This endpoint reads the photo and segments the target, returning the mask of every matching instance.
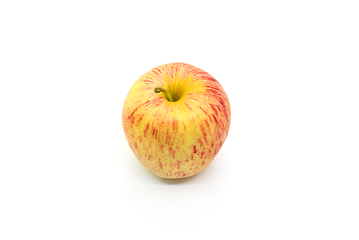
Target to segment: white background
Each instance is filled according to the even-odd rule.
[[[0,4],[0,239],[246,239],[359,239],[359,9],[357,1],[113,1],[5,1]],[[170,62],[185,62],[205,70],[216,78],[226,91],[231,103],[232,120],[228,139],[211,165],[193,178],[172,181],[160,179],[145,169],[134,156],[127,143],[122,129],[121,116],[122,105],[129,89],[140,76],[152,68]]]

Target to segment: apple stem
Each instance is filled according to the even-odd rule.
[[[164,89],[160,87],[156,87],[154,90],[155,93],[158,93],[163,92],[168,100],[171,102],[173,102],[172,96]]]

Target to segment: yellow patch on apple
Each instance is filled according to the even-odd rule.
[[[169,179],[175,179],[189,177],[199,173],[211,163],[221,148],[228,134],[231,117],[230,105],[227,95],[219,82],[206,72],[189,64],[181,63],[169,63],[152,69],[139,78],[132,86],[124,102],[122,114],[122,123],[125,135],[131,149],[137,158],[146,168],[159,177]]]

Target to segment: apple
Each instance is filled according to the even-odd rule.
[[[205,71],[191,65],[183,63],[169,63],[152,69],[139,78],[130,89],[123,105],[122,122],[124,133],[131,149],[139,161],[150,171],[161,178],[172,179],[190,177],[200,172],[210,164],[221,148],[228,134],[231,117],[230,105],[227,95],[218,81]]]

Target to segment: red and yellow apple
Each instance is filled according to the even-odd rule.
[[[137,158],[146,168],[159,177],[169,179],[189,177],[198,173],[208,166],[216,156],[223,144],[228,134],[231,117],[230,105],[227,95],[219,82],[206,72],[189,64],[181,63],[169,63],[152,69],[139,78],[132,86],[125,100],[122,113],[122,122],[125,135],[130,147]]]

